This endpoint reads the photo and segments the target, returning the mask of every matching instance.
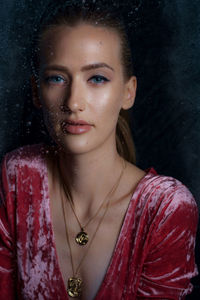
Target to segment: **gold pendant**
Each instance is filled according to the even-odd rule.
[[[75,239],[77,243],[78,244],[82,246],[82,245],[86,245],[89,239],[89,237],[87,233],[82,229],[80,230],[82,231],[78,233]]]
[[[68,286],[67,291],[69,296],[73,298],[77,298],[81,296],[82,290],[82,280],[80,278],[70,277],[68,280]]]

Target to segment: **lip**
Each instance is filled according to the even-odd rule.
[[[89,123],[83,120],[65,120],[63,123],[74,125],[90,125],[91,126]]]
[[[61,125],[63,133],[68,134],[76,134],[74,135],[82,134],[87,132],[91,129],[92,125],[87,122],[83,120],[64,120]]]

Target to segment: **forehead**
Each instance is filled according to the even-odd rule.
[[[65,25],[61,25],[49,30],[43,34],[40,45],[41,49],[41,58],[44,63],[53,63],[54,59],[58,63],[62,63],[75,66],[76,65],[94,63],[101,61],[102,62],[120,67],[121,67],[121,51],[120,38],[117,32],[111,29],[105,27],[99,27],[85,24],[81,24],[74,27],[70,27]]]

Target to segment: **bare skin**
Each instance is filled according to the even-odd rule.
[[[129,204],[132,195],[139,181],[144,177],[145,173],[128,162],[121,181],[117,189],[110,199],[111,204],[107,212],[91,246],[88,253],[82,263],[78,275],[84,280],[84,287],[82,297],[81,299],[87,300],[94,299],[100,287],[109,265],[118,238],[125,214]],[[62,211],[60,188],[59,175],[53,164],[49,162],[49,179],[51,207],[55,240],[59,264],[63,279],[66,285],[69,277],[73,275],[70,259],[70,254],[66,236],[66,231]],[[81,230],[73,214],[68,201],[66,201],[66,213],[68,230],[69,230],[74,263],[76,269],[88,246],[80,246],[75,243],[75,236]],[[105,198],[105,193],[101,193],[102,197],[97,200],[96,207],[92,209],[94,206],[94,201],[91,206],[87,206],[86,202],[82,203],[82,212],[77,203],[78,201],[74,200],[75,208],[78,216],[82,224],[85,224],[95,213],[103,199]],[[106,205],[104,205],[98,216],[85,228],[91,237],[102,216]],[[103,190],[105,188],[101,185]]]
[[[82,24],[73,28],[62,26],[53,31],[46,34],[42,43],[42,58],[40,81],[40,88],[38,92],[33,85],[34,95],[34,102],[37,107],[42,106],[47,126],[52,136],[60,146],[59,158],[62,175],[68,184],[72,195],[75,210],[82,224],[86,223],[95,213],[105,197],[119,177],[123,166],[122,160],[116,151],[115,132],[118,116],[121,109],[128,109],[133,105],[136,91],[136,80],[134,76],[125,82],[120,55],[120,41],[117,33],[108,29]],[[110,200],[110,206],[84,260],[77,275],[84,281],[83,293],[81,299],[93,300],[101,285],[110,261],[130,199],[138,183],[146,173],[128,162],[120,182]],[[59,264],[63,279],[66,284],[69,277],[73,275],[70,257],[69,246],[66,239],[66,231],[63,216],[61,201],[61,194],[65,198],[67,223],[69,232],[74,264],[76,268],[87,249],[88,245],[81,247],[74,242],[74,238],[80,229],[69,203],[64,194],[55,161],[51,158],[47,157],[49,186],[53,228]],[[61,124],[64,118],[72,120],[86,120],[90,125],[90,131],[76,135],[63,132]],[[86,228],[89,235],[92,236],[100,220],[105,208],[105,204],[99,214]],[[63,110],[63,105],[68,109]]]

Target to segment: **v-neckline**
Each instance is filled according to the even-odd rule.
[[[127,220],[129,216],[129,212],[132,211],[132,208],[134,204],[135,196],[143,185],[143,182],[148,178],[150,174],[156,173],[154,169],[152,167],[145,170],[146,174],[140,179],[135,188],[130,198],[129,203],[126,210],[118,236],[116,240],[116,242],[108,265],[104,276],[100,286],[99,287],[95,296],[94,300],[98,300],[99,296],[101,293],[102,289],[103,289],[106,282],[108,282],[109,277],[111,272],[111,270],[113,270],[114,259],[116,252],[119,247],[119,245],[122,245],[121,240],[126,234],[126,233],[128,230],[127,225],[126,227]]]
[[[120,245],[122,236],[124,236],[125,232],[127,229],[125,226],[127,218],[129,214],[129,211],[131,211],[135,196],[138,192],[143,184],[143,180],[144,182],[148,176],[152,173],[156,173],[154,169],[153,168],[149,168],[145,170],[146,174],[140,179],[135,188],[130,198],[129,203],[127,207],[119,233],[110,259],[109,263],[107,267],[100,286],[99,287],[95,296],[94,300],[97,300],[108,278],[113,267],[114,259],[114,257],[119,245]],[[52,244],[55,252],[57,269],[58,269],[60,279],[62,282],[66,295],[66,300],[71,298],[69,298],[67,293],[66,284],[63,277],[59,263],[57,250],[55,241],[55,237],[53,228],[52,215],[50,204],[50,193],[48,176],[48,172],[47,161],[44,156],[43,164],[44,166],[44,181],[46,181],[47,191],[46,189],[47,204],[49,212],[50,223],[50,227],[52,239]]]

